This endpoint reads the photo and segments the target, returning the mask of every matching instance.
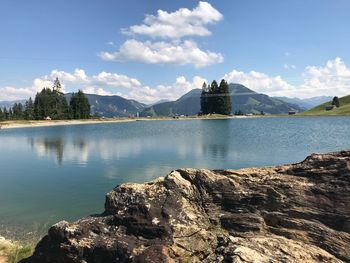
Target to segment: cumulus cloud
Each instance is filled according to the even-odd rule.
[[[334,96],[342,96],[349,95],[350,91],[350,70],[342,60],[342,59],[338,57],[328,61],[325,66],[307,66],[302,76],[302,83],[298,85],[294,85],[289,83],[280,76],[270,76],[261,72],[251,71],[247,73],[235,70],[231,71],[223,76],[229,82],[240,83],[257,92],[264,93],[274,96],[284,96],[304,98],[323,95]]]
[[[140,89],[135,89],[131,91],[128,95],[129,98],[131,98],[149,103],[152,103],[161,100],[175,100],[186,93],[193,89],[197,88],[201,88],[204,82],[207,82],[207,80],[199,76],[193,77],[192,81],[188,81],[184,76],[180,76],[176,78],[175,82],[170,85],[159,85],[155,87],[144,86]]]
[[[242,84],[257,92],[263,93],[280,92],[284,92],[293,89],[293,86],[288,83],[279,76],[272,77],[260,72],[255,71],[251,71],[247,73],[240,71],[234,70],[226,74],[222,77],[229,83],[237,83]]]
[[[133,25],[121,32],[130,36],[142,35],[152,38],[152,41],[142,41],[134,39],[128,39],[122,44],[117,51],[105,51],[98,53],[98,56],[105,61],[136,61],[149,64],[156,64],[193,65],[198,68],[208,66],[214,64],[223,62],[223,56],[219,53],[206,50],[202,50],[194,40],[183,39],[184,37],[193,36],[207,36],[212,34],[206,26],[216,23],[223,19],[223,15],[210,4],[206,2],[199,2],[198,6],[191,10],[185,8],[181,8],[174,12],[169,13],[162,10],[158,10],[157,15],[146,15],[142,25]],[[162,41],[154,41],[154,38],[162,38]]]
[[[304,83],[300,86],[300,90],[301,90],[307,94],[311,93],[312,94],[319,92],[328,94],[332,96],[338,96],[349,95],[350,91],[350,70],[341,58],[338,57],[333,60],[329,60],[324,67],[310,66],[306,67],[305,73],[303,74],[304,78]]]
[[[186,80],[186,78],[182,76],[176,78],[175,82],[170,85],[160,85],[152,87],[143,84],[137,79],[116,73],[104,72],[94,75],[87,75],[83,69],[77,69],[72,72],[68,72],[57,70],[52,70],[50,74],[34,79],[32,86],[23,88],[9,87],[0,88],[0,101],[8,101],[22,99],[27,99],[34,96],[36,92],[40,91],[45,87],[53,87],[53,80],[58,77],[65,92],[71,92],[80,89],[89,94],[105,95],[107,96],[116,95],[146,103],[153,103],[162,99],[174,100],[191,90],[195,88],[201,88],[202,85],[206,80],[196,75],[191,81]]]
[[[33,84],[29,87],[15,87],[7,86],[0,89],[0,100],[9,100],[26,99],[30,96],[34,96],[36,92],[45,87],[52,87],[52,80],[59,76],[60,81],[66,92],[74,91],[79,88],[88,93],[103,95],[117,95],[147,103],[152,103],[163,99],[174,100],[193,89],[202,87],[203,82],[207,82],[207,80],[199,76],[195,76],[192,80],[188,80],[184,76],[180,76],[171,84],[163,84],[151,87],[143,84],[138,80],[124,75],[104,71],[95,75],[87,75],[83,69],[77,69],[72,72],[54,70],[49,74],[33,80]],[[350,94],[350,70],[341,58],[337,58],[328,61],[324,66],[307,66],[301,77],[301,83],[297,85],[289,83],[288,80],[284,79],[280,76],[273,76],[260,72],[254,71],[246,72],[234,70],[224,75],[224,79],[231,83],[240,83],[257,92],[267,94],[273,96],[284,96],[305,98],[322,95],[335,96],[342,96]]]
[[[113,53],[107,52],[102,52],[98,55],[104,60],[109,61],[139,61],[150,64],[172,64],[181,65],[192,64],[198,68],[214,64],[223,62],[223,57],[220,53],[216,53],[209,51],[204,51],[200,49],[194,41],[186,40],[182,41],[178,44],[163,41],[159,42],[153,42],[149,41],[143,42],[135,40],[128,40],[120,47],[119,51]]]
[[[133,78],[129,78],[128,76],[116,74],[117,73],[112,73],[104,72],[104,71],[96,75],[92,76],[91,81],[92,83],[96,84],[114,86],[128,88],[136,87],[141,86],[141,84],[137,79]]]
[[[0,101],[9,101],[16,100],[29,97],[33,94],[31,89],[23,88],[18,88],[6,86],[7,87],[0,88]]]
[[[223,15],[209,3],[205,2],[199,2],[198,6],[191,10],[185,8],[181,8],[177,11],[168,13],[167,11],[159,10],[157,11],[157,15],[146,15],[146,17],[141,25],[135,25],[131,26],[127,29],[123,29],[122,32],[129,35],[132,34],[136,34],[145,35],[151,37],[157,37],[177,39],[187,36],[207,36],[212,33],[206,28],[207,25],[216,23],[223,19]]]
[[[117,95],[105,90],[102,88],[98,88],[90,86],[91,87],[87,87],[83,88],[83,92],[87,94],[95,94],[103,96],[108,96]]]

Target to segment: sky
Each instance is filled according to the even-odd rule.
[[[45,87],[52,87],[53,80],[58,77],[66,93],[81,89],[85,92],[103,95],[117,95],[147,103],[152,103],[163,99],[174,100],[194,88],[201,88],[203,83],[224,78],[229,82],[240,83],[257,92],[275,96],[283,96],[305,98],[324,95],[329,96],[342,96],[350,94],[350,39],[350,0],[232,0],[228,1],[158,0],[112,0],[88,1],[80,0],[62,1],[40,0],[0,0],[0,101],[26,99]]]

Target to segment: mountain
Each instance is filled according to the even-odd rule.
[[[304,108],[306,110],[310,109],[316,106],[326,102],[332,100],[332,97],[328,96],[316,96],[318,97],[314,97],[305,99],[294,98],[284,97],[275,97],[275,98],[283,101],[289,103],[298,105],[300,108]]]
[[[297,105],[285,102],[275,98],[270,97],[264,94],[258,93],[240,84],[229,84],[230,89],[232,105],[232,112],[240,110],[245,113],[259,113],[262,111],[269,114],[286,114],[290,111],[302,111],[304,110]]]
[[[303,109],[297,105],[285,102],[275,98],[270,97],[264,94],[257,93],[240,84],[229,84],[230,94],[231,92],[232,112],[239,111],[239,110],[245,113],[259,113],[262,111],[271,114],[285,114],[291,111],[303,111]],[[141,113],[141,116],[166,116],[178,114],[179,115],[196,115],[200,110],[200,103],[201,89],[194,89],[192,90],[175,101],[162,103],[145,108]]]
[[[137,114],[137,112],[141,112],[146,106],[145,104],[137,102],[138,101],[126,99],[122,97],[118,96],[104,96],[93,94],[85,94],[88,99],[91,106],[91,113],[93,114],[97,113],[99,116],[108,117],[124,117]],[[69,103],[72,94],[72,92],[64,95]]]
[[[140,116],[169,116],[178,114],[179,115],[193,115],[197,114],[200,110],[200,103],[201,89],[193,89],[175,101],[171,101],[157,104],[153,105],[154,106],[146,107],[140,114]]]
[[[146,105],[149,107],[162,103],[168,102],[170,101],[166,99],[162,99],[154,103],[153,103]]]
[[[327,111],[326,112],[325,107],[331,105],[332,99],[327,102],[317,106],[303,113],[302,114],[302,115],[309,116],[313,116],[324,115],[328,116],[333,115],[350,115],[350,95],[347,96],[339,98],[340,106],[339,108],[336,108],[332,110]]]
[[[24,105],[26,101],[27,100],[17,100],[13,101],[0,101],[0,108],[5,108],[3,107],[10,108],[16,103],[22,103]]]

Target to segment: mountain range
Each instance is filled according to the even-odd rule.
[[[134,100],[126,99],[120,96],[104,96],[93,94],[86,94],[91,106],[91,112],[100,116],[107,117],[125,117],[139,113],[142,116],[161,116],[184,115],[196,115],[200,110],[200,103],[201,89],[193,89],[174,101],[167,101],[161,100],[151,105],[147,105]],[[262,111],[269,114],[286,114],[290,111],[296,111],[301,112],[323,103],[332,99],[332,97],[322,96],[307,99],[303,99],[283,97],[271,97],[267,95],[256,92],[240,84],[230,84],[229,87],[231,95],[232,107],[232,112],[241,111],[244,113],[259,113]],[[23,104],[26,100],[20,100],[16,101],[0,101],[0,107],[11,107],[15,102]],[[73,93],[64,94],[68,102]]]
[[[240,84],[229,84],[229,88],[231,96],[232,108],[232,112],[240,111],[244,113],[256,113],[258,114],[262,111],[269,114],[285,114],[291,111],[301,111],[305,110],[296,104],[285,102],[279,99],[270,97],[267,95],[258,93]],[[140,116],[160,116],[183,115],[196,115],[200,110],[200,103],[201,89],[194,89],[192,90],[175,101],[166,102],[147,107],[141,112]]]
[[[305,99],[294,98],[284,97],[275,97],[275,98],[286,102],[289,103],[298,105],[299,107],[304,109],[307,110],[324,103],[333,99],[332,98],[331,96],[316,96],[318,97],[314,97]]]
[[[146,104],[141,103],[134,100],[126,99],[120,96],[104,96],[93,94],[85,94],[88,99],[91,106],[91,113],[99,116],[108,117],[126,117],[131,115],[135,115],[143,110],[146,106]],[[72,94],[72,93],[69,93],[64,95],[69,102]]]

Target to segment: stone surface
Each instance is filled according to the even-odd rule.
[[[327,154],[313,154],[301,163],[276,167],[213,171],[207,170],[183,169],[173,171],[165,177],[143,184],[122,184],[106,195],[105,212],[100,215],[86,217],[74,223],[60,222],[50,228],[47,235],[39,243],[33,256],[21,262],[75,263],[146,262],[350,262],[350,150]]]

